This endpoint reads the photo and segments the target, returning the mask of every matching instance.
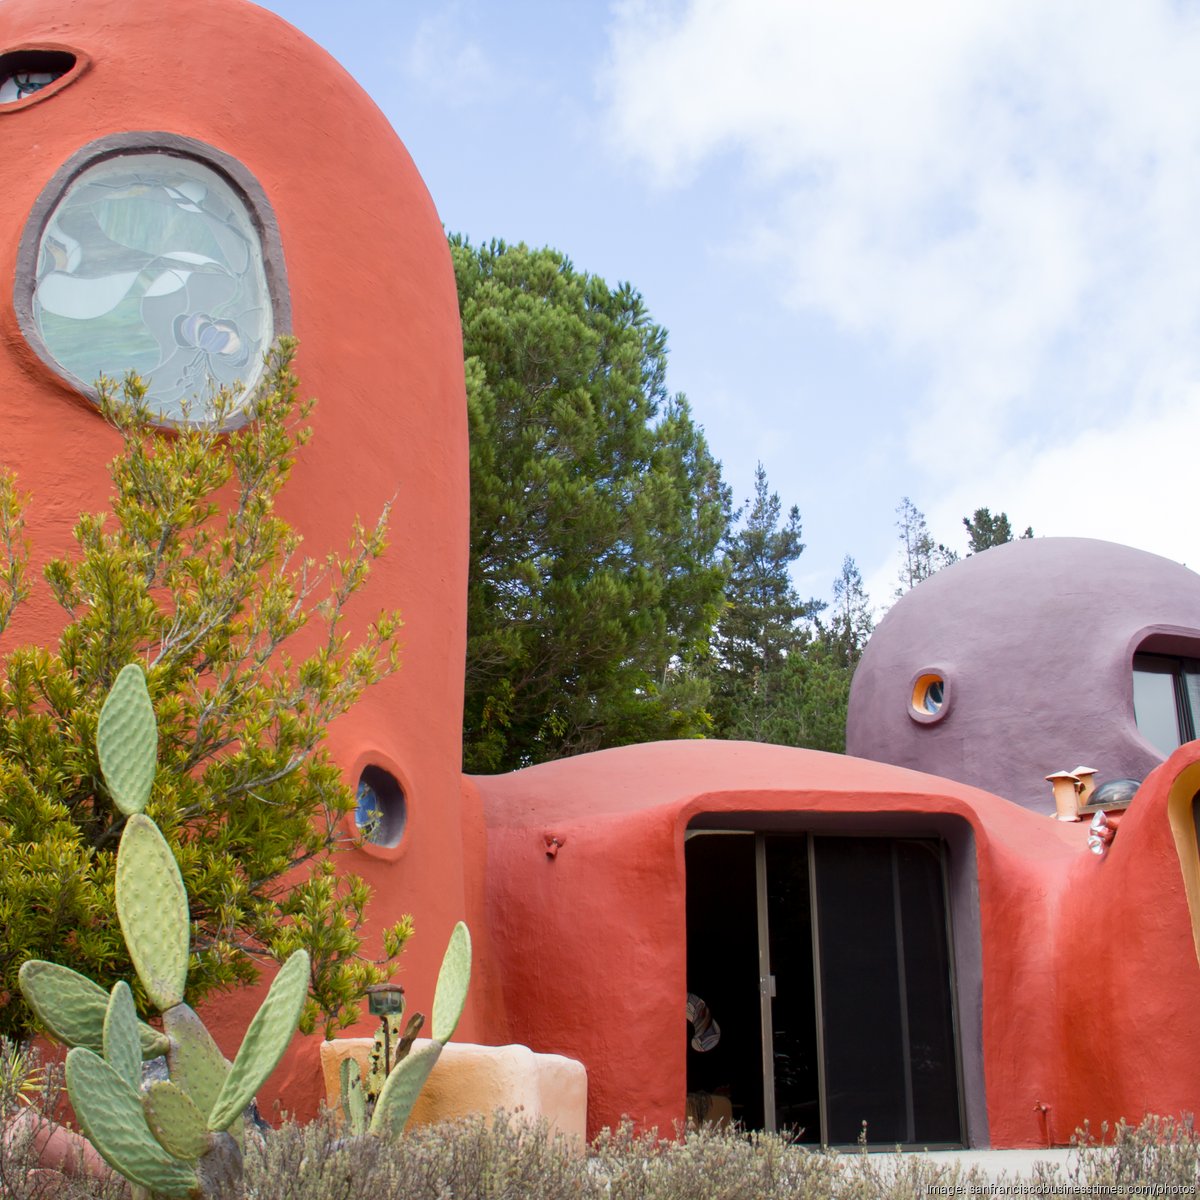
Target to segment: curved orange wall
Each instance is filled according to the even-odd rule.
[[[509,1019],[506,1035],[537,1050],[577,1056],[589,1069],[589,1129],[594,1131],[628,1113],[643,1123],[670,1129],[684,1109],[686,976],[683,835],[696,814],[796,814],[797,828],[850,828],[867,813],[952,818],[969,824],[973,836],[982,950],[981,1044],[986,1127],[977,1120],[971,1134],[996,1146],[1034,1146],[1067,1141],[1079,1123],[1196,1109],[1200,1101],[1200,973],[1164,798],[1169,782],[1184,761],[1200,762],[1200,743],[1181,750],[1142,790],[1104,861],[1086,851],[1087,824],[1061,824],[973,788],[899,768],[813,752],[738,743],[682,742],[623,748],[540,766],[508,776],[476,779],[489,819],[489,903]],[[546,834],[564,842],[553,860],[545,855]]]
[[[57,168],[88,142],[115,132],[153,130],[194,137],[237,158],[263,186],[279,224],[290,288],[303,393],[320,397],[312,421],[315,431],[279,504],[314,556],[345,546],[356,514],[371,522],[394,495],[390,547],[351,617],[358,628],[381,607],[400,607],[405,622],[402,672],[377,687],[330,731],[329,746],[352,784],[362,763],[376,760],[398,772],[409,793],[409,832],[397,851],[350,852],[342,861],[375,887],[374,926],[412,910],[419,930],[405,956],[403,979],[417,1003],[428,1005],[442,949],[455,919],[467,917],[484,951],[483,920],[472,897],[483,869],[480,820],[462,812],[460,774],[468,515],[467,435],[460,333],[453,275],[441,223],[416,169],[380,111],[333,59],[271,13],[234,0],[0,0],[0,49],[47,44],[75,48],[90,57],[90,67],[73,82],[36,103],[0,107],[0,464],[17,469],[22,489],[33,494],[28,527],[38,562],[70,550],[70,528],[80,511],[102,509],[109,489],[104,467],[119,445],[95,411],[30,352],[16,325],[11,291],[18,242],[31,207]],[[42,586],[3,642],[53,639],[61,618]],[[474,992],[460,1036],[485,1036],[486,982]],[[299,1052],[319,1094],[315,1048]],[[238,1004],[229,1024],[244,1023],[245,1000]]]
[[[1065,894],[1058,968],[1061,981],[1058,1014],[1065,1070],[1060,1087],[1061,1116],[1056,1121],[1055,1136],[1064,1136],[1085,1116],[1123,1114],[1135,1117],[1148,1110],[1169,1115],[1196,1111],[1200,1077],[1200,972],[1184,884],[1181,851],[1173,835],[1168,802],[1179,784],[1184,786],[1188,840],[1181,848],[1197,866],[1196,831],[1191,812],[1191,798],[1200,786],[1200,741],[1183,746],[1147,778],[1123,818],[1111,847],[1102,861],[1090,855],[1076,863]]]

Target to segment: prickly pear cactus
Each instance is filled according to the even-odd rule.
[[[149,999],[163,1015],[163,1034],[138,1021],[129,985],[119,981],[110,994],[68,968],[35,960],[24,963],[19,974],[21,990],[42,1024],[71,1048],[66,1065],[68,1091],[81,1128],[107,1162],[139,1188],[165,1198],[199,1198],[216,1194],[241,1178],[241,1113],[280,1060],[296,1028],[307,991],[310,964],[304,950],[292,954],[277,975],[232,1064],[228,1064],[196,1014],[183,1001],[186,985],[190,920],[186,893],[176,860],[154,822],[144,814],[156,771],[157,728],[142,669],[132,664],[121,670],[100,714],[97,741],[102,773],[113,801],[128,818],[118,850],[116,899],[119,919],[132,960]],[[141,1061],[166,1053],[170,1079],[141,1088]]]
[[[403,1130],[419,1093],[444,1047],[456,1028],[465,1004],[471,973],[471,943],[469,931],[463,922],[458,922],[452,932],[441,966],[435,992],[432,1019],[433,1040],[427,1045],[406,1056],[390,1074],[381,1092],[373,1113],[369,1131],[377,1136],[396,1136]]]
[[[364,1088],[366,1102],[372,1106],[376,1101],[389,1073],[403,1055],[397,1053],[401,1039],[401,1022],[403,1018],[403,1000],[400,1012],[385,1015],[375,1035],[369,1058]]]
[[[356,1062],[348,1058],[342,1061],[340,1072],[341,1100],[342,1115],[348,1129],[353,1136],[361,1136],[367,1132],[368,1106],[361,1073]]]
[[[144,674],[138,664],[127,664],[119,673],[102,708],[97,734],[97,750],[102,772],[111,797],[121,812],[129,816],[143,811],[150,795],[156,770],[157,748],[157,726]]]
[[[453,930],[439,973],[433,1008],[433,1041],[413,1052],[412,1047],[425,1019],[419,1012],[411,1018],[391,1057],[391,1068],[377,1089],[385,1059],[383,1045],[385,1036],[391,1042],[399,1032],[400,1013],[377,1033],[371,1056],[365,1091],[361,1074],[352,1062],[344,1062],[341,1071],[341,1107],[351,1133],[357,1136],[364,1129],[375,1136],[392,1137],[402,1132],[417,1098],[444,1046],[453,1034],[465,1005],[471,971],[471,942],[467,926],[459,921]]]
[[[424,1015],[418,1012],[413,1015],[407,1024],[403,1035],[391,1056],[391,1064],[393,1068],[409,1054],[424,1024]]]
[[[118,852],[116,876],[116,905],[121,928],[134,965],[152,1004],[163,1013],[183,1001],[187,975],[190,934],[190,918],[186,893],[176,859],[155,823],[140,812],[128,817]]]
[[[19,976],[22,993],[43,1026],[60,1041],[69,1046],[85,1046],[97,1052],[103,1049],[103,1026],[109,998],[101,987],[69,968],[38,960],[31,960],[22,965]],[[143,1059],[150,1059],[169,1052],[170,1038],[139,1021],[139,1032]]]

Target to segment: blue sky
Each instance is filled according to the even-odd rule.
[[[897,578],[895,508],[906,494],[926,513],[935,537],[964,549],[961,517],[982,504],[1043,535],[1104,536],[1200,566],[1191,452],[1200,437],[1200,33],[1200,6],[1165,0],[909,0],[727,0],[516,2],[493,0],[273,0],[266,4],[334,54],[382,108],[420,168],[448,231],[560,248],[578,268],[636,286],[670,336],[669,388],[686,393],[738,499],[748,495],[759,459],[785,505],[799,505],[807,548],[794,574],[803,593],[827,597],[844,555],[855,556],[876,602],[884,603]]]

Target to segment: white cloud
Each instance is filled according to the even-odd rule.
[[[923,501],[935,534],[958,540],[960,516],[982,502],[1004,507],[1021,527],[1031,522],[1039,532],[1110,537],[1200,564],[1200,525],[1193,514],[1189,469],[1200,428],[1200,155],[1200,21],[1193,7],[1163,0],[911,0],[697,0],[668,6],[642,0],[617,7],[604,83],[609,138],[657,187],[685,189],[715,163],[738,171],[756,219],[733,238],[737,253],[779,266],[798,320],[815,313],[888,352],[927,381],[914,409],[901,414],[914,498]]]
[[[469,20],[458,4],[450,3],[417,25],[402,64],[404,72],[427,93],[456,106],[466,105],[487,97],[495,98],[496,89],[501,86],[501,77],[485,50],[468,32]]]

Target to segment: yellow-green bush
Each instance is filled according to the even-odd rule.
[[[340,815],[354,808],[354,797],[321,744],[328,723],[354,703],[367,686],[397,666],[397,614],[382,613],[357,644],[343,630],[344,609],[385,547],[386,511],[371,528],[355,527],[347,553],[316,563],[301,556],[299,535],[276,513],[276,500],[309,433],[292,368],[294,344],[284,340],[272,351],[245,425],[231,432],[219,432],[228,395],[216,395],[205,420],[173,433],[152,426],[137,378],[100,385],[102,413],[120,435],[123,452],[111,463],[111,513],[81,515],[75,527],[76,552],[46,565],[43,582],[63,611],[65,626],[56,645],[4,647],[0,665],[0,1034],[24,1036],[32,1020],[16,986],[16,971],[30,957],[57,961],[107,986],[135,976],[113,913],[115,851],[125,820],[108,795],[97,762],[94,736],[101,703],[122,665],[142,663],[159,722],[159,765],[150,812],[177,855],[192,904],[192,950],[187,1000],[255,978],[259,961],[307,948],[314,965],[306,1028],[322,1016],[329,1030],[356,1018],[362,989],[391,971],[360,958],[358,929],[370,893],[361,879],[336,875],[329,860]],[[18,481],[0,473],[0,631],[31,588]],[[387,932],[385,954],[396,956],[410,930],[406,920]],[[297,882],[288,873],[303,863],[308,873]]]

